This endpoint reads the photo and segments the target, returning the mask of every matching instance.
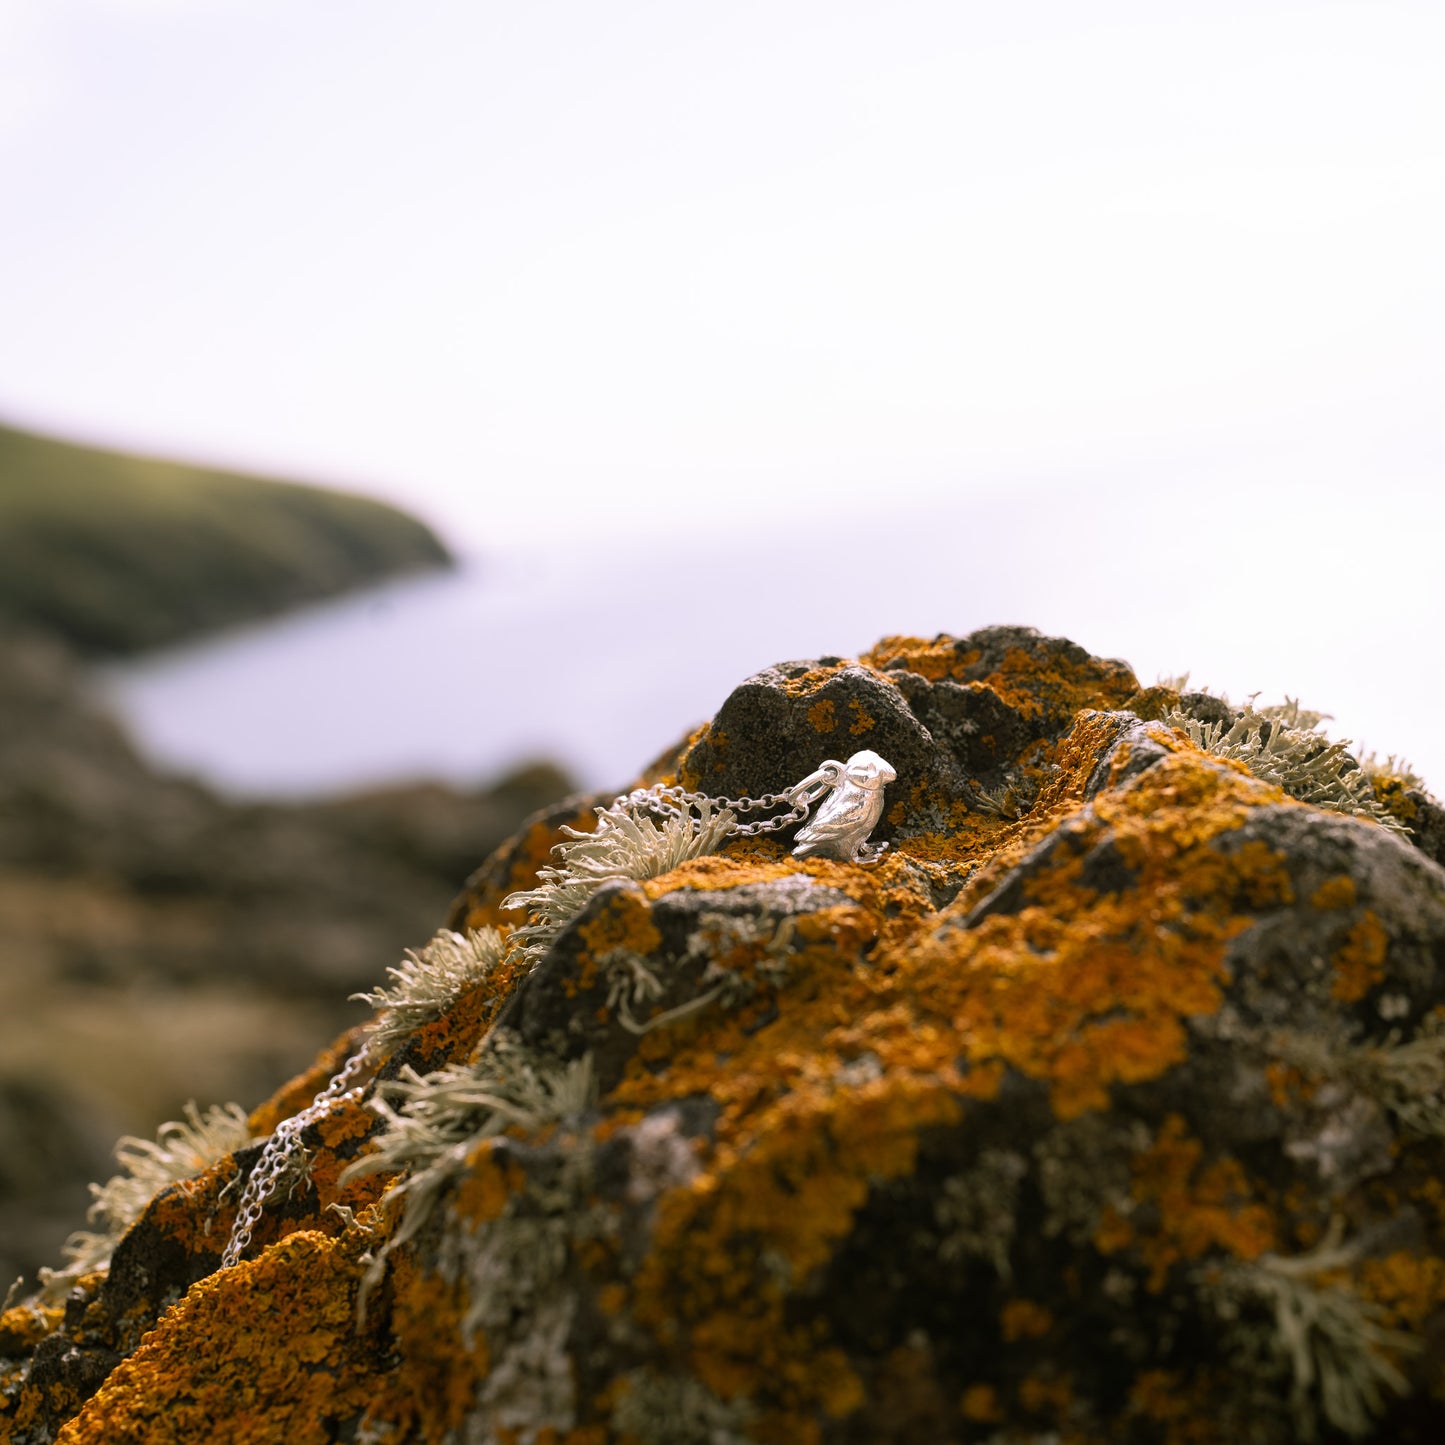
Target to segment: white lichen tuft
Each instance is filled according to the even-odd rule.
[[[1318,727],[1328,715],[1302,709],[1296,700],[1288,699],[1281,705],[1255,709],[1251,700],[1228,728],[1222,723],[1204,723],[1175,709],[1163,719],[1166,725],[1185,733],[1196,746],[1216,756],[1241,762],[1257,777],[1280,787],[1292,797],[1311,806],[1369,819],[1404,837],[1409,831],[1377,801],[1369,778],[1349,752],[1350,740],[1331,741]]]
[[[735,815],[725,810],[715,814],[707,803],[660,820],[648,812],[644,804],[622,802],[596,810],[598,822],[595,832],[583,833],[564,827],[568,839],[552,849],[558,864],[539,871],[540,887],[508,896],[502,908],[527,912],[527,922],[515,930],[513,936],[534,966],[564,929],[578,916],[601,888],[615,881],[641,881],[667,873],[691,859],[716,851],[728,837]]]
[[[202,1115],[193,1100],[184,1106],[185,1120],[162,1123],[153,1142],[128,1135],[118,1140],[114,1152],[122,1171],[103,1184],[89,1185],[93,1198],[87,1218],[102,1225],[99,1231],[76,1231],[61,1250],[68,1262],[61,1270],[40,1270],[42,1297],[59,1298],[83,1275],[107,1268],[116,1245],[163,1187],[188,1180],[252,1141],[246,1113],[237,1103],[211,1107]]]
[[[357,1160],[342,1174],[343,1181],[377,1172],[405,1172],[409,1175],[387,1193],[388,1208],[406,1205],[403,1223],[368,1271],[364,1294],[381,1279],[387,1253],[411,1240],[426,1222],[441,1191],[464,1172],[467,1157],[478,1144],[516,1126],[531,1134],[550,1124],[581,1115],[593,1106],[595,1094],[590,1055],[562,1065],[544,1062],[509,1030],[497,1029],[471,1066],[445,1068],[423,1076],[406,1066],[397,1079],[380,1084],[370,1106],[385,1122],[372,1151]]]
[[[1445,1018],[1435,1015],[1426,1018],[1414,1040],[1402,1043],[1394,1033],[1380,1045],[1353,1045],[1343,1052],[1339,1068],[1350,1082],[1396,1116],[1406,1128],[1422,1136],[1445,1137]]]
[[[368,1050],[380,1061],[389,1056],[418,1029],[443,1015],[463,992],[483,981],[496,967],[506,952],[507,940],[498,929],[486,928],[461,934],[442,929],[419,951],[408,950],[402,965],[386,970],[394,981],[392,986],[350,996],[370,1004],[379,1015],[368,1027]]]
[[[1243,1366],[1264,1384],[1286,1384],[1293,1426],[1300,1441],[1315,1441],[1326,1426],[1357,1439],[1370,1434],[1390,1395],[1404,1395],[1409,1386],[1397,1360],[1421,1348],[1415,1336],[1387,1327],[1383,1308],[1362,1297],[1345,1282],[1360,1258],[1357,1249],[1341,1245],[1342,1225],[1338,1219],[1318,1248],[1291,1258],[1266,1253],[1254,1262],[1210,1274],[1203,1285],[1227,1331],[1227,1342]]]
[[[1016,821],[1027,815],[1037,797],[1038,787],[1036,782],[1021,774],[1017,779],[1007,780],[992,788],[979,787],[973,790],[972,799],[975,810],[1005,821]]]

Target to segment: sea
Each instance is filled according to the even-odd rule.
[[[1300,492],[1199,496],[1185,487],[1122,487],[1100,481],[1065,489],[1032,489],[982,499],[882,497],[871,509],[820,500],[810,519],[723,519],[705,535],[657,534],[640,521],[633,535],[476,551],[454,570],[400,581],[194,644],[96,670],[95,684],[154,762],[239,797],[312,798],[426,779],[480,787],[528,760],[555,760],[586,788],[622,787],[655,755],[716,711],[733,687],[769,663],[827,655],[856,655],[886,634],[961,634],[991,623],[1024,623],[1129,662],[1143,683],[1188,672],[1194,685],[1270,703],[1292,697],[1334,716],[1328,730],[1380,752],[1401,754],[1445,790],[1444,695],[1437,658],[1445,610],[1437,568],[1409,563],[1408,535],[1386,549],[1355,518]]]

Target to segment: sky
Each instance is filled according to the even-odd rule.
[[[349,485],[402,501],[466,549],[728,533],[794,552],[841,516],[926,509],[940,499],[1153,491],[1178,512],[1213,494],[1295,488],[1346,517],[1337,544],[1364,585],[1388,587],[1399,563],[1361,544],[1382,517],[1408,521],[1445,465],[1445,9],[1434,0],[935,3],[492,0],[0,0],[0,418],[103,442]]]

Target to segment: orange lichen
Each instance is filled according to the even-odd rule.
[[[976,1382],[965,1389],[959,1403],[959,1410],[965,1419],[978,1423],[995,1423],[1003,1419],[1004,1413],[995,1386],[982,1382]]]
[[[26,1353],[37,1343],[56,1328],[65,1314],[63,1307],[49,1307],[42,1304],[27,1304],[14,1307],[0,1315],[0,1357],[17,1356]]]
[[[837,725],[835,706],[831,699],[822,699],[809,707],[807,711],[808,722],[817,732],[825,734],[834,731]]]
[[[652,921],[648,897],[641,888],[630,885],[609,894],[594,916],[580,926],[579,933],[586,950],[598,960],[617,949],[644,955],[653,952],[662,944],[661,936]]]
[[[1142,687],[1120,705],[1123,709],[1144,720],[1160,721],[1180,705],[1180,694],[1172,688],[1162,685],[1155,685],[1147,687]]]
[[[453,1198],[452,1207],[457,1216],[478,1225],[500,1217],[509,1199],[521,1192],[526,1184],[526,1175],[515,1162],[508,1160],[500,1165],[495,1158],[497,1143],[496,1139],[487,1139],[478,1144],[467,1156],[465,1172]]]
[[[1350,930],[1347,940],[1335,955],[1331,992],[1333,997],[1344,1003],[1357,1002],[1382,982],[1385,976],[1385,961],[1389,943],[1388,934],[1374,910],[1366,909]]]
[[[985,918],[969,931],[949,926],[980,890],[972,886],[910,961],[973,1063],[996,1059],[1051,1083],[1055,1112],[1065,1118],[1108,1104],[1108,1084],[1151,1079],[1185,1057],[1184,1019],[1219,1008],[1224,981],[1224,947],[1250,920],[1229,911],[1232,898],[1247,906],[1287,894],[1288,882],[1280,855],[1252,844],[1229,854],[1211,847],[1213,840],[1247,815],[1251,785],[1181,757],[1164,759],[1150,775],[1150,787],[1095,800],[1093,820],[1081,818],[1056,863],[1030,879],[1025,907]],[[1139,879],[1124,895],[1098,893],[1078,883],[1085,853],[1106,836]]]
[[[1340,875],[1324,881],[1311,895],[1310,902],[1312,907],[1326,911],[1344,909],[1353,907],[1357,898],[1357,890],[1353,879],[1348,875]]]
[[[1146,1207],[1153,1225],[1137,1222],[1144,1217],[1137,1209],[1134,1228],[1108,1235],[1102,1230],[1095,1236],[1095,1245],[1104,1253],[1134,1243],[1150,1272],[1148,1287],[1152,1292],[1163,1290],[1171,1267],[1179,1261],[1196,1259],[1215,1249],[1244,1260],[1253,1260],[1275,1244],[1276,1231],[1271,1211],[1255,1198],[1250,1179],[1238,1161],[1224,1155],[1205,1163],[1203,1143],[1189,1134],[1184,1120],[1178,1114],[1167,1117],[1151,1145],[1135,1160],[1131,1193],[1136,1205]]]
[[[468,1341],[462,1326],[467,1304],[464,1287],[428,1270],[406,1252],[393,1257],[390,1275],[392,1306],[388,1320],[400,1368],[377,1381],[362,1427],[373,1422],[391,1428],[380,1431],[380,1438],[423,1441],[433,1445],[456,1438],[474,1401],[477,1384],[490,1370],[490,1352],[483,1334]]]
[[[853,698],[848,705],[850,711],[853,715],[853,719],[848,729],[850,736],[857,737],[873,729],[876,725],[875,720],[867,711],[859,700]]]
[[[1395,1327],[1404,1327],[1418,1333],[1445,1307],[1445,1259],[1407,1251],[1396,1251],[1388,1255],[1364,1260],[1359,1267],[1356,1286],[1363,1297],[1382,1307],[1385,1323]]]
[[[1160,1422],[1178,1418],[1187,1409],[1180,1393],[1181,1376],[1175,1371],[1155,1369],[1141,1372],[1134,1381],[1130,1391],[1130,1407],[1132,1412]]]
[[[1370,779],[1375,799],[1389,814],[1400,822],[1408,825],[1416,821],[1419,811],[1416,800],[1409,796],[1411,785],[1405,778],[1394,775],[1375,775]]]
[[[1264,1067],[1265,1079],[1273,1103],[1282,1110],[1292,1108],[1312,1098],[1317,1091],[1317,1085],[1294,1066],[1273,1060]]]
[[[1018,1386],[1017,1398],[1023,1410],[1031,1415],[1047,1415],[1057,1419],[1066,1415],[1073,1398],[1072,1389],[1067,1379],[1031,1375],[1024,1378]]]
[[[1014,1299],[1005,1304],[1000,1316],[1000,1328],[1003,1339],[1009,1342],[1046,1335],[1053,1326],[1053,1316],[1047,1308],[1037,1302],[1026,1299]]]
[[[357,1100],[346,1100],[327,1112],[317,1123],[317,1129],[325,1148],[335,1150],[348,1141],[366,1138],[377,1125],[377,1115]]]
[[[860,659],[880,670],[901,659],[908,670],[932,681],[960,679],[966,670],[978,662],[982,654],[978,649],[959,652],[956,639],[941,633],[931,642],[908,636],[887,636]]]
[[[333,1437],[327,1422],[362,1413],[371,1394],[376,1342],[355,1329],[354,1298],[360,1275],[356,1246],[306,1231],[292,1236],[257,1259],[211,1276],[191,1288],[58,1435],[56,1445],[117,1445],[121,1442],[205,1442],[253,1445],[258,1441],[285,1440],[290,1445],[322,1445]]]
[[[796,677],[781,679],[778,685],[785,695],[793,697],[804,697],[815,693],[831,680],[850,666],[857,666],[851,660],[840,659],[807,670]]]
[[[1122,664],[1085,656],[1075,656],[1043,639],[1007,649],[999,666],[985,673],[980,649],[963,650],[959,641],[942,633],[930,642],[902,637],[887,637],[860,660],[884,671],[899,660],[909,670],[935,681],[946,680],[984,685],[1026,719],[1047,717],[1064,726],[1075,713],[1086,707],[1111,709],[1123,707],[1140,688],[1132,672]]]

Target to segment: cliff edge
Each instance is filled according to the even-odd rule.
[[[119,655],[178,642],[211,630],[266,617],[404,573],[450,565],[450,553],[424,523],[381,501],[319,487],[270,480],[77,445],[0,426],[0,621],[48,632],[89,657]]]

